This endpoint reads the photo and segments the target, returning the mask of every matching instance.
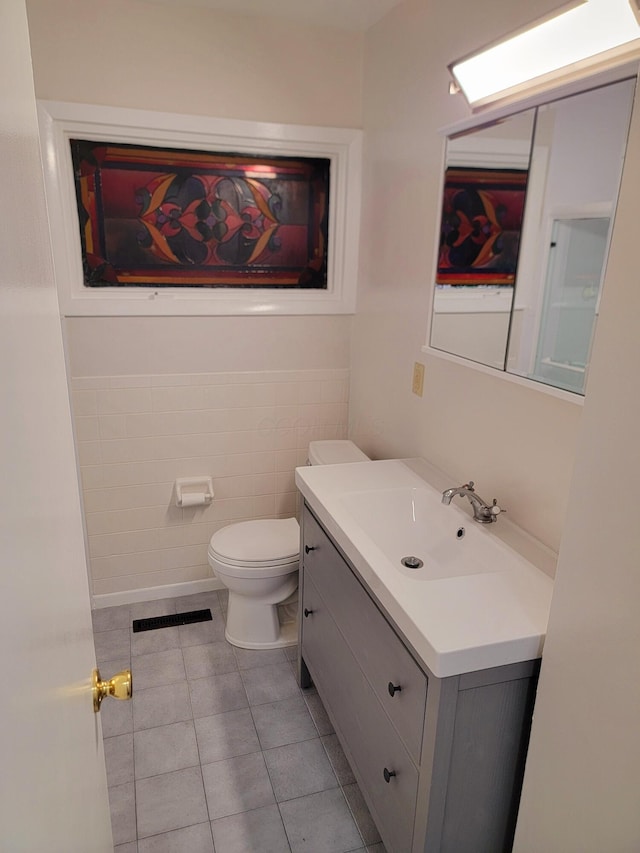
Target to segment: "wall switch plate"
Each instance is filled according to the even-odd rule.
[[[424,373],[425,368],[423,364],[415,361],[414,365],[412,385],[412,392],[418,396],[423,397]]]

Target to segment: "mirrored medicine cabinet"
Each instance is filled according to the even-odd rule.
[[[559,99],[447,137],[440,231],[429,344],[435,350],[583,396],[627,139],[636,78],[630,77]]]

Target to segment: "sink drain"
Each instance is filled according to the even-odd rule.
[[[412,569],[416,569],[421,568],[424,564],[422,560],[414,556],[408,556],[401,559],[401,563],[406,567]]]

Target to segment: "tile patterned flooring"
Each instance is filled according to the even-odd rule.
[[[135,684],[132,702],[105,701],[101,711],[114,840],[114,853],[345,853],[384,853],[384,849],[351,770],[315,689],[300,690],[295,675],[295,649],[255,651],[233,648],[224,638],[225,592],[219,591],[93,611],[97,661],[105,678],[131,665]],[[214,621],[132,634],[131,620],[210,607]]]

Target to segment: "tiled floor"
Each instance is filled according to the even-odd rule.
[[[101,711],[115,847],[116,853],[343,853],[384,853],[384,848],[316,690],[300,690],[295,677],[295,649],[258,651],[236,649],[224,640],[225,593],[213,592],[184,598],[143,603],[94,611],[94,632],[97,658],[103,678],[131,665],[135,685],[132,702],[104,701]],[[214,621],[132,634],[131,620],[210,607]]]

